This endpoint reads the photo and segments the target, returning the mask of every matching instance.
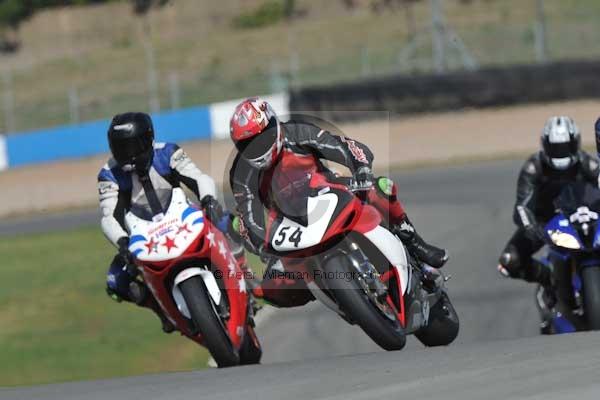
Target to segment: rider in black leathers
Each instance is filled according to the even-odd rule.
[[[597,186],[600,171],[598,161],[580,149],[580,133],[578,127],[571,118],[562,116],[550,118],[546,123],[541,135],[542,150],[530,156],[521,169],[518,180],[516,201],[513,218],[518,228],[509,241],[500,257],[498,269],[503,276],[521,279],[546,286],[550,285],[551,273],[549,269],[537,263],[532,262],[532,255],[543,246],[543,225],[554,216],[554,200],[559,194],[565,183],[576,181],[587,181]]]

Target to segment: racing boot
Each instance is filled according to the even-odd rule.
[[[171,333],[175,330],[175,326],[173,324],[166,316],[160,307],[154,296],[149,294],[146,286],[142,283],[134,279],[129,286],[129,296],[132,301],[139,306],[151,309],[157,315],[161,322],[163,332],[167,333]]]
[[[552,271],[548,266],[544,265],[536,260],[531,260],[531,264],[523,272],[523,277],[526,281],[530,282],[539,283],[542,287],[547,288],[552,286]]]
[[[541,321],[540,324],[540,333],[543,335],[549,335],[554,333],[553,330],[552,321],[555,313],[554,308],[557,302],[555,291],[551,288],[538,285],[535,296],[536,300],[536,305],[540,314]]]
[[[391,226],[392,233],[399,237],[402,242],[411,254],[423,262],[435,268],[441,268],[448,261],[448,254],[445,250],[429,244],[424,241],[416,231],[414,227],[406,215],[404,215],[402,219],[398,223]]]

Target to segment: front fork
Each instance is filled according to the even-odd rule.
[[[409,259],[409,288],[403,299],[409,308],[408,319],[406,325],[410,330],[417,330],[427,325],[429,317],[429,309],[440,300],[445,292],[445,284],[451,277],[447,277],[440,271],[414,259]],[[357,244],[353,242],[349,245],[347,255],[358,274],[358,281],[361,285],[373,304],[377,306],[384,315],[392,320],[396,319],[399,297],[384,281],[389,282],[393,277],[391,270],[383,273],[377,270]],[[402,289],[394,286],[394,289],[399,291]]]

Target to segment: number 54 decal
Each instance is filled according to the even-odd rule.
[[[286,226],[279,230],[277,234],[278,236],[274,239],[273,243],[278,246],[280,246],[287,240],[291,243],[293,243],[295,248],[298,248],[300,243],[303,231],[297,227],[290,235],[288,231],[291,231],[292,227],[290,226]],[[289,234],[289,239],[288,237]]]
[[[336,194],[332,193],[327,193],[322,195],[308,198],[307,210],[308,214],[308,225],[304,226],[296,222],[284,217],[281,223],[273,236],[271,244],[274,249],[278,251],[292,251],[307,248],[320,243],[326,231],[338,203],[338,198]]]

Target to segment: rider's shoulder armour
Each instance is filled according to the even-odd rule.
[[[526,160],[521,169],[522,173],[524,173],[533,177],[538,176],[542,172],[542,168],[541,161],[539,153],[534,153]]]
[[[579,151],[579,162],[583,175],[588,179],[595,182],[598,178],[600,171],[600,166],[597,159],[593,157],[584,151]]]
[[[100,171],[98,175],[98,182],[112,182],[118,184],[119,190],[128,191],[132,188],[131,174],[122,170],[112,157],[103,167]]]

